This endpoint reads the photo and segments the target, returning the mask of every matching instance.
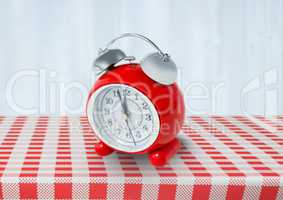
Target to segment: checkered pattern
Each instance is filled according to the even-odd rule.
[[[115,153],[107,157],[100,157],[94,151],[93,147],[96,139],[85,117],[51,117],[47,116],[35,117],[20,116],[16,117],[10,117],[0,116],[0,199],[133,199],[213,199],[217,200],[226,199],[283,199],[283,116],[264,117],[260,116],[249,117],[239,116],[214,116],[208,117],[194,116],[188,117],[182,131],[178,136],[182,143],[182,147],[169,165],[162,167],[152,167],[147,159],[146,155],[129,155],[121,153]]]

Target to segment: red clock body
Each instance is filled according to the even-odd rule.
[[[150,160],[151,158],[152,163],[158,165],[158,163],[166,162],[171,156],[175,154],[180,145],[180,141],[176,140],[176,136],[182,127],[184,119],[184,111],[185,109],[183,96],[176,83],[169,85],[163,85],[158,83],[151,79],[144,73],[139,64],[124,64],[119,66],[113,67],[101,76],[99,78],[91,89],[88,99],[88,105],[91,97],[99,88],[111,84],[122,84],[130,86],[139,91],[149,98],[158,113],[159,121],[159,132],[155,142],[147,148],[141,151],[135,152],[126,152],[129,153],[134,153],[138,154],[154,152],[158,152],[158,154],[152,154]],[[100,153],[101,155],[110,153],[112,148],[107,149],[107,145],[103,144],[99,144],[104,146]],[[162,161],[158,161],[159,157],[163,157],[165,157]],[[157,157],[157,163],[153,160]],[[99,148],[96,148],[97,152],[99,153]]]

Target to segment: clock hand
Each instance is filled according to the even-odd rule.
[[[124,95],[124,99],[123,103],[127,117],[128,118],[131,125],[132,125],[133,127],[134,123],[131,116],[132,116],[132,113],[129,111],[127,101],[126,95]]]
[[[129,132],[132,138],[134,144],[136,147],[136,142],[133,134],[129,126],[128,118],[127,120],[126,118],[126,123],[129,130]]]
[[[125,102],[125,97],[124,95],[124,100],[123,102],[122,97],[119,89],[117,92],[120,100],[123,111],[127,118],[125,119],[127,127],[128,127],[130,135],[131,135],[132,139],[134,144],[136,145],[136,142],[131,130],[129,125],[128,118],[129,118],[126,105]]]
[[[125,107],[124,100],[123,102],[122,98],[119,88],[117,92],[121,103],[122,109],[124,114],[128,117],[127,109]]]
[[[130,116],[130,113],[128,108],[126,95],[124,93],[124,102],[123,100],[124,107],[128,117]]]

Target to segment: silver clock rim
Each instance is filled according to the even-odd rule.
[[[156,140],[159,134],[160,128],[160,121],[159,116],[157,110],[155,106],[152,102],[144,93],[133,87],[125,84],[108,84],[106,85],[101,87],[94,92],[91,96],[88,103],[87,110],[87,116],[90,123],[91,128],[93,129],[97,137],[103,142],[109,146],[115,149],[120,151],[132,153],[139,152],[143,151],[149,148]],[[135,91],[136,92],[143,96],[149,104],[150,109],[153,115],[154,122],[153,125],[153,129],[155,130],[149,138],[147,142],[140,147],[132,146],[131,148],[128,146],[123,145],[120,143],[116,141],[116,142],[111,143],[106,139],[104,138],[102,133],[97,129],[99,128],[95,126],[94,115],[95,100],[101,92],[102,91],[108,88],[114,87],[116,86],[125,87]]]

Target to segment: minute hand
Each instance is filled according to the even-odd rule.
[[[126,105],[122,100],[121,94],[119,90],[118,89],[118,94],[121,104],[123,111],[127,118],[125,119],[127,127],[129,130],[129,132],[132,138],[134,145],[136,145],[136,142],[133,134],[130,128],[128,118],[129,118]],[[124,97],[124,102],[125,100],[125,95]]]
[[[128,107],[126,95],[124,95],[124,99],[123,103],[125,111],[128,117],[130,117],[130,113]]]
[[[129,130],[129,132],[132,138],[134,145],[136,145],[136,142],[133,134],[131,129],[130,128],[128,119],[126,119],[126,123]]]
[[[128,117],[127,109],[123,100],[122,101],[122,97],[120,91],[120,90],[117,91],[121,104],[121,106],[125,115]]]

